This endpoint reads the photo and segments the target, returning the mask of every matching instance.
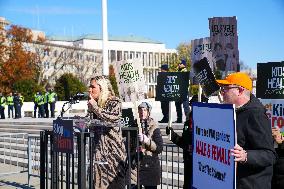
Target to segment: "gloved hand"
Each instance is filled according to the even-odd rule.
[[[140,133],[138,134],[138,138],[140,142],[146,144],[144,143],[148,143],[150,139],[144,134]]]
[[[167,125],[166,130],[166,134],[169,135],[172,131],[173,133],[173,128],[172,127],[168,127]]]

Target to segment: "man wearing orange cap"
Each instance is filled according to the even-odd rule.
[[[216,80],[221,87],[221,93],[224,103],[235,104],[236,108],[236,119],[237,143],[233,149],[231,149],[231,153],[237,163],[237,189],[271,189],[271,181],[273,173],[273,165],[276,159],[275,151],[273,145],[272,133],[269,119],[266,115],[266,111],[264,107],[261,103],[255,96],[251,94],[252,88],[252,81],[246,73],[237,72],[229,75],[223,80]]]

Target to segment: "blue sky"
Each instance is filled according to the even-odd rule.
[[[257,63],[277,61],[284,61],[284,0],[108,0],[108,30],[110,35],[118,36],[133,35],[141,36],[164,42],[167,48],[175,48],[182,42],[188,42],[194,39],[201,38],[209,36],[209,27],[208,18],[212,17],[229,16],[237,16],[238,26],[240,60],[250,67],[255,68]],[[19,0],[0,0],[0,16],[5,17],[14,24],[45,31],[47,35],[61,35],[76,36],[86,34],[101,34],[101,0],[29,0],[25,1]]]

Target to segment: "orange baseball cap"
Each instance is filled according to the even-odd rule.
[[[224,80],[216,80],[218,84],[223,85],[236,85],[241,86],[249,90],[250,91],[252,91],[252,81],[250,77],[245,73],[240,72],[236,72],[236,73],[229,74]]]

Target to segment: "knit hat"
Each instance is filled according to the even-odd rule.
[[[138,109],[145,108],[147,109],[150,114],[152,108],[150,104],[146,102],[142,102],[138,107]]]
[[[186,66],[186,60],[184,59],[182,59],[180,63],[180,64],[184,64],[182,65]]]
[[[252,91],[252,81],[250,77],[245,73],[240,72],[236,72],[236,73],[229,74],[224,80],[216,80],[219,85],[237,85],[245,88],[249,90],[250,91]]]
[[[164,64],[162,65],[161,66],[161,70],[163,70],[168,71],[169,69],[168,64]]]

